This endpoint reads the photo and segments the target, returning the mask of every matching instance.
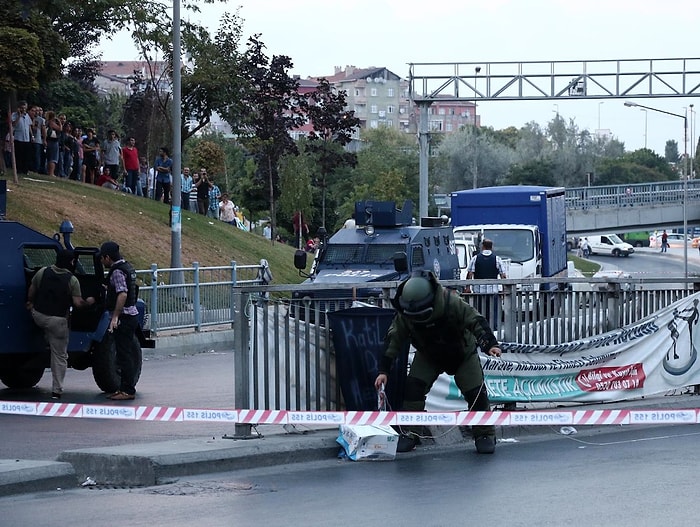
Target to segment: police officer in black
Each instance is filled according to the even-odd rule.
[[[136,391],[135,387],[140,358],[139,342],[135,334],[138,327],[138,311],[136,305],[137,295],[135,270],[120,254],[119,245],[112,241],[107,241],[100,247],[100,252],[103,263],[109,270],[107,281],[106,307],[110,314],[110,321],[108,329],[114,339],[116,350],[116,362],[121,374],[120,389],[107,397],[113,400],[134,400]]]
[[[75,262],[75,256],[73,251],[68,249],[60,249],[57,254],[55,265],[41,268],[33,278],[28,291],[26,307],[30,310],[33,320],[43,331],[51,352],[50,362],[52,374],[52,399],[60,399],[63,392],[63,386],[68,363],[68,346],[70,334],[69,319],[71,307],[84,308],[93,305],[96,300],[92,297],[83,300],[79,282],[72,272]]]
[[[505,280],[506,276],[503,262],[498,256],[493,253],[493,242],[489,239],[485,238],[482,242],[480,252],[472,258],[468,265],[467,272],[467,279],[485,279],[494,280],[500,277]],[[500,316],[498,293],[498,285],[494,283],[481,285],[473,285],[470,291],[478,295],[477,299],[476,307],[489,321],[491,328],[495,330]]]

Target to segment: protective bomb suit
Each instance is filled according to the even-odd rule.
[[[385,338],[386,348],[375,383],[377,390],[386,382],[388,373],[403,344],[408,340],[412,343],[416,351],[406,382],[403,411],[424,411],[427,394],[440,374],[445,372],[453,376],[471,411],[488,411],[490,407],[483,373],[477,351],[477,347],[490,355],[498,357],[501,353],[498,343],[487,321],[478,311],[462,300],[457,293],[442,287],[431,272],[424,272],[414,275],[399,285],[396,295],[392,301],[396,314]],[[472,430],[478,453],[493,453],[495,449],[495,426],[474,426]],[[402,427],[402,435],[399,442],[399,451],[411,451],[419,441],[416,431],[409,427]]]

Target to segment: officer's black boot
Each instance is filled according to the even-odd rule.
[[[426,389],[425,384],[413,377],[409,376],[406,381],[405,394],[402,410],[406,411],[417,412],[425,411],[425,395]],[[416,446],[421,444],[420,435],[423,427],[417,426],[409,426],[404,425],[395,427],[400,434],[396,452],[408,452],[414,450]]]
[[[494,454],[496,445],[495,428],[492,424],[487,426],[472,426],[472,432],[477,452],[481,454]],[[481,386],[470,391],[465,394],[465,398],[469,406],[470,411],[490,411],[490,406],[486,386],[482,384]]]

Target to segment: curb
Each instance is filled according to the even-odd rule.
[[[64,488],[74,488],[78,482],[74,468],[70,463],[62,462],[22,460],[12,460],[0,459],[0,496],[29,492],[53,490]]]
[[[337,430],[328,430],[301,435],[286,436],[280,435],[251,439],[234,440],[230,439],[181,440],[153,443],[66,451],[59,455],[59,460],[67,462],[74,469],[79,482],[89,478],[100,484],[127,486],[151,486],[166,483],[178,477],[217,472],[222,472],[329,459],[336,456],[339,447],[335,442]]]

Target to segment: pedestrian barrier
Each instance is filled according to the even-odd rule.
[[[49,417],[109,419],[160,422],[223,422],[254,425],[270,424],[325,425],[409,425],[454,426],[494,425],[499,426],[546,426],[587,425],[602,426],[666,424],[700,424],[700,408],[678,409],[543,410],[474,412],[470,411],[448,412],[310,411],[263,410],[249,409],[199,409],[153,406],[126,406],[16,401],[0,401],[0,414],[6,414]]]

